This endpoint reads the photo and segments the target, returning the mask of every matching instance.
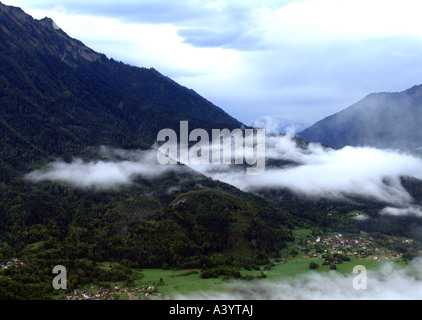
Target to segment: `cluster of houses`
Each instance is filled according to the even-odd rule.
[[[109,289],[101,287],[95,292],[89,292],[85,290],[82,291],[76,290],[66,296],[66,300],[113,300],[117,298],[123,298],[129,300],[142,299],[149,298],[153,296],[158,297],[162,295],[157,292],[156,288],[152,285],[144,287],[137,287],[133,289],[126,288],[122,289],[117,285],[113,289]],[[164,299],[168,299],[168,297],[164,295]]]
[[[379,261],[386,259],[395,259],[403,257],[401,253],[393,252],[388,252],[383,249],[373,246],[369,241],[362,238],[346,238],[341,234],[335,234],[331,236],[326,238],[319,237],[313,242],[309,240],[307,242],[316,246],[323,246],[324,253],[339,254],[343,254],[349,256],[355,256],[361,259],[365,258],[372,259]]]
[[[11,258],[13,259],[5,263],[0,263],[0,269],[6,269],[11,267],[15,267],[24,266],[25,264],[25,263],[21,261],[17,258]]]
[[[357,248],[361,248],[364,250],[368,248],[370,244],[368,241],[362,238],[352,238],[350,239],[344,238],[342,234],[335,234],[331,236],[326,238],[323,238],[319,237],[314,241],[313,245],[319,245],[328,246],[332,248],[332,250],[337,250],[337,252],[339,248],[350,249]],[[308,241],[309,244],[312,241]]]
[[[304,252],[301,258],[321,258],[326,254],[336,254],[350,256],[354,256],[360,259],[373,259],[378,261],[396,259],[402,257],[402,253],[391,252],[375,246],[369,241],[359,237],[349,238],[344,237],[342,234],[337,233],[325,238],[318,237],[313,241],[307,239],[307,246],[299,246],[297,249]],[[290,256],[282,259],[282,260],[287,262],[291,260]],[[409,243],[412,241],[405,241]]]

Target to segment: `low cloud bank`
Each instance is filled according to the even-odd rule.
[[[391,207],[387,207],[383,209],[380,213],[385,215],[402,216],[413,216],[422,217],[422,209],[420,206],[414,205],[410,205],[409,207],[401,208]]]
[[[414,206],[412,198],[401,184],[401,177],[408,176],[422,179],[422,159],[411,155],[391,150],[384,150],[367,147],[345,147],[341,149],[326,148],[317,143],[311,143],[306,147],[300,148],[292,137],[293,133],[285,136],[268,136],[266,140],[266,158],[286,161],[296,163],[278,168],[267,167],[263,174],[255,176],[249,176],[240,170],[235,170],[231,168],[210,166],[204,165],[191,167],[216,179],[229,183],[243,190],[250,191],[265,187],[278,188],[286,188],[303,195],[319,198],[346,198],[350,196],[360,196],[385,202],[399,208],[412,208],[413,212],[420,207]],[[392,212],[386,209],[385,213]],[[397,211],[398,214],[405,211]]]
[[[156,177],[170,170],[176,170],[178,166],[162,166],[158,164],[155,151],[126,150],[101,147],[96,151],[107,160],[87,161],[78,158],[69,163],[61,160],[57,160],[48,164],[45,169],[33,171],[24,177],[31,182],[52,181],[67,183],[72,186],[82,188],[111,189],[131,185],[137,177],[150,178]]]
[[[226,285],[227,292],[223,293],[219,292],[200,292],[190,295],[178,295],[173,298],[177,300],[180,299],[184,300],[197,299],[228,300],[413,300],[418,300],[422,299],[422,278],[421,280],[422,264],[420,260],[414,262],[406,268],[402,268],[394,267],[392,263],[383,265],[380,271],[368,271],[366,275],[366,288],[355,288],[354,283],[361,283],[359,281],[355,281],[355,277],[361,277],[361,274],[341,274],[335,271],[331,271],[324,273],[310,272],[294,278],[285,280],[261,280],[249,283],[241,282],[232,282]]]
[[[347,147],[340,149],[327,148],[315,143],[299,147],[294,137],[294,131],[284,136],[266,136],[266,160],[274,159],[288,164],[280,167],[267,166],[263,174],[255,175],[247,175],[243,166],[230,165],[203,164],[197,165],[187,164],[193,169],[211,178],[225,182],[246,191],[253,191],[262,188],[286,188],[303,195],[319,198],[346,198],[352,196],[368,197],[389,204],[382,214],[402,215],[407,214],[422,215],[422,210],[401,184],[401,177],[408,176],[422,179],[422,159],[402,152],[364,147]],[[124,150],[102,147],[96,150],[105,160],[87,162],[77,159],[70,163],[59,160],[50,163],[46,168],[28,173],[25,178],[30,181],[37,182],[46,180],[59,181],[78,187],[113,188],[132,184],[137,177],[150,178],[181,167],[177,165],[160,165],[157,160],[157,151]]]

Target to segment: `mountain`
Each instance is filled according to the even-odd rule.
[[[309,141],[317,142],[340,148],[347,145],[354,146],[371,146],[380,148],[395,149],[417,152],[422,150],[422,128],[420,124],[422,117],[422,85],[418,85],[402,92],[392,93],[376,93],[370,94],[360,101],[349,107],[316,123],[310,127],[298,133],[299,137]]]
[[[193,91],[182,86],[155,70],[131,66],[108,58],[70,37],[50,19],[35,20],[19,8],[0,4],[0,264],[17,257],[26,266],[0,270],[0,299],[50,299],[56,293],[51,284],[53,266],[65,265],[68,272],[68,290],[74,290],[94,283],[101,288],[115,282],[134,285],[132,269],[157,268],[199,269],[206,278],[220,275],[240,277],[239,270],[263,267],[269,268],[293,238],[294,228],[308,228],[317,233],[321,230],[331,232],[382,232],[408,237],[412,229],[419,238],[422,221],[416,217],[390,219],[377,214],[385,205],[365,199],[353,199],[347,202],[305,198],[291,191],[268,187],[254,192],[245,192],[228,184],[209,178],[181,164],[168,171],[152,166],[148,157],[138,158],[137,154],[148,155],[160,129],[168,128],[178,130],[180,120],[188,120],[190,128],[216,129],[244,127],[241,123]],[[80,175],[74,165],[85,165],[90,170],[96,165],[106,165],[100,176],[106,180],[115,163],[137,168],[142,164],[148,169],[134,175],[131,182],[116,188],[81,187],[53,179],[34,181],[26,179],[26,173],[45,173],[50,169],[67,167],[67,177]],[[422,199],[422,185],[420,181],[404,180],[403,184],[420,203]],[[350,219],[350,213],[357,209],[377,220],[372,226]],[[295,160],[267,159],[267,166],[290,168],[299,164]],[[296,138],[297,147],[306,150],[308,143]]]
[[[221,109],[193,91],[182,86],[155,70],[130,66],[107,57],[87,47],[81,42],[68,36],[65,32],[58,28],[50,18],[36,20],[18,8],[0,4],[0,120],[1,164],[21,168],[29,163],[52,156],[71,157],[85,152],[86,147],[104,145],[126,148],[148,148],[155,141],[158,131],[165,128],[178,129],[180,120],[189,120],[190,126],[209,130],[216,128],[238,128],[243,125]]]
[[[113,150],[151,151],[150,147],[156,140],[158,131],[165,128],[178,130],[181,120],[188,120],[190,128],[216,129],[245,127],[241,123],[213,104],[193,91],[184,87],[155,70],[131,66],[114,60],[85,46],[82,42],[71,38],[48,18],[36,20],[18,8],[0,4],[0,262],[17,256],[28,264],[24,276],[9,273],[7,278],[0,275],[0,298],[39,297],[51,293],[51,286],[42,285],[51,274],[40,276],[40,269],[48,270],[53,265],[65,265],[69,267],[69,287],[74,288],[99,277],[106,271],[98,267],[97,262],[120,262],[141,268],[211,268],[218,263],[234,265],[267,264],[292,238],[293,218],[259,197],[206,177],[182,165],[152,177],[138,175],[133,183],[117,189],[76,188],[64,183],[50,181],[32,182],[25,179],[25,174],[60,159],[69,165],[76,157],[92,163],[101,160],[110,165],[115,158],[97,152],[104,146]],[[108,281],[128,280],[129,275],[120,270],[109,275]],[[97,276],[86,276],[92,270]],[[183,205],[175,205],[182,200]],[[84,278],[79,270],[84,270]]]

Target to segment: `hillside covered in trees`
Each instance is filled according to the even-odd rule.
[[[241,129],[244,125],[190,89],[181,86],[155,70],[129,66],[98,53],[54,26],[52,19],[35,20],[20,9],[0,4],[0,262],[16,257],[25,262],[25,267],[3,271],[0,275],[0,299],[48,298],[51,293],[51,271],[55,265],[66,265],[69,270],[69,288],[95,281],[131,281],[131,268],[200,268],[214,274],[217,267],[228,266],[237,268],[269,264],[293,238],[292,230],[303,227],[316,229],[379,232],[407,235],[422,226],[419,218],[390,219],[376,215],[382,204],[358,198],[355,202],[309,199],[283,189],[264,188],[255,192],[247,192],[199,173],[183,165],[158,173],[154,168],[143,174],[134,175],[132,183],[113,188],[80,187],[52,179],[33,181],[27,179],[27,174],[34,171],[41,172],[55,161],[68,165],[76,158],[85,163],[112,163],[116,155],[98,152],[101,147],[129,151],[150,150],[162,128],[178,129],[180,120],[188,120],[191,127],[207,129]],[[348,214],[358,208],[377,218],[379,223],[369,226],[348,218]],[[418,180],[404,179],[403,185],[420,202],[422,184]],[[102,262],[117,262],[120,266],[105,270],[99,267]],[[267,165],[292,166],[295,162],[269,161]],[[297,140],[304,147],[307,143]]]
[[[267,262],[291,238],[292,218],[263,200],[223,183],[208,178],[185,167],[151,178],[137,177],[134,184],[116,189],[96,190],[88,188],[75,188],[66,184],[49,181],[34,183],[27,180],[24,175],[58,158],[68,161],[80,156],[84,160],[108,160],[94,150],[101,146],[131,150],[147,150],[154,143],[158,131],[164,128],[178,128],[180,120],[187,120],[191,125],[209,130],[213,128],[237,128],[243,125],[219,108],[189,89],[181,86],[153,69],[133,67],[114,60],[92,50],[55,27],[51,19],[35,20],[20,9],[0,4],[0,258],[5,260],[18,257],[26,262],[27,275],[17,283],[2,277],[2,288],[19,288],[31,283],[34,292],[0,290],[1,297],[43,296],[43,279],[51,276],[51,270],[45,271],[56,264],[68,265],[72,272],[83,265],[82,261],[130,261],[130,265],[142,268],[173,268],[206,267],[216,261],[224,264],[237,265]],[[179,196],[189,200],[180,207],[175,205]],[[214,257],[219,254],[225,257],[222,262]]]

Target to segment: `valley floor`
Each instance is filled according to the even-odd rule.
[[[387,263],[393,263],[395,267],[400,268],[407,266],[407,260],[400,254],[388,248],[382,247],[364,234],[357,236],[348,236],[335,233],[322,236],[314,236],[309,229],[295,230],[295,242],[291,242],[283,251],[280,258],[276,259],[271,266],[261,266],[259,270],[240,270],[241,274],[248,280],[224,280],[222,276],[215,278],[201,278],[201,270],[197,269],[189,270],[133,269],[133,272],[140,275],[134,282],[134,286],[127,287],[118,283],[111,283],[107,290],[94,285],[89,285],[64,295],[60,294],[54,297],[59,299],[78,300],[95,299],[93,300],[114,299],[142,300],[149,299],[181,299],[195,297],[206,297],[208,293],[217,294],[226,294],[232,292],[237,285],[253,288],[304,277],[314,274],[324,275],[331,272],[340,275],[351,276],[355,266],[361,266],[369,271],[377,271]],[[406,243],[410,239],[395,239],[388,242],[398,241]],[[311,264],[316,268],[310,268]]]

